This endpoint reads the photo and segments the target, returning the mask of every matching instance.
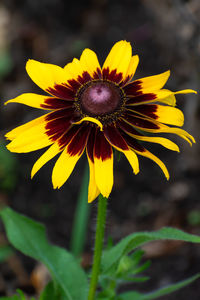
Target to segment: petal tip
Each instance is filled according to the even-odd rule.
[[[189,94],[193,93],[194,94],[198,94],[198,92],[192,89],[183,89],[185,90],[181,90],[174,93],[175,94]]]
[[[26,63],[26,68],[33,62],[35,61],[32,59],[28,59],[28,61]]]
[[[196,142],[195,138],[191,135],[190,134],[191,139],[194,144],[196,144]],[[192,147],[192,142],[191,145]]]
[[[198,92],[192,89],[189,89],[188,92],[196,94],[198,94]]]
[[[136,176],[139,172],[140,171],[138,167],[138,170],[133,171]]]
[[[53,188],[54,190],[58,188],[58,186],[57,185],[53,183]]]
[[[31,179],[33,179],[33,178],[37,172],[38,170],[35,169],[33,165],[33,167],[31,171]]]
[[[34,68],[33,64],[37,64],[41,63],[33,59],[28,59],[28,61],[26,63],[25,68],[28,74],[29,74],[29,71],[33,66]]]
[[[166,167],[165,169],[163,169],[164,174],[167,180],[168,182],[170,178],[170,177],[169,173]]]
[[[88,198],[88,203],[92,203],[95,199]]]
[[[109,192],[111,191],[107,192],[103,191],[105,192],[102,191],[101,193],[103,197],[107,198],[108,199],[111,192]]]
[[[7,146],[6,144],[6,148],[11,152],[14,152],[12,151],[12,147],[10,147],[10,145],[11,141]],[[8,139],[8,138],[7,137],[7,139]]]

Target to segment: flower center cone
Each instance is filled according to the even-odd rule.
[[[98,115],[110,113],[116,110],[120,103],[121,97],[119,88],[109,83],[105,82],[97,82],[99,83],[94,83],[90,86],[86,88],[83,92],[81,96],[81,102],[83,110],[87,113],[94,115]]]

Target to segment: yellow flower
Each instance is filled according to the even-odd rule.
[[[167,126],[169,125],[182,126],[184,122],[183,113],[176,106],[175,94],[196,93],[192,90],[185,90],[174,92],[163,88],[170,75],[169,71],[157,75],[131,81],[136,70],[139,60],[137,55],[132,56],[132,49],[130,43],[121,40],[114,45],[101,68],[95,53],[89,49],[84,50],[79,60],[75,59],[62,68],[55,65],[38,62],[34,60],[28,60],[26,67],[27,73],[34,82],[50,95],[40,95],[32,93],[23,94],[5,103],[15,102],[42,109],[49,110],[50,112],[36,119],[14,129],[5,135],[11,142],[6,146],[10,151],[21,153],[37,150],[45,147],[49,147],[33,166],[31,176],[33,177],[39,169],[56,155],[60,154],[53,169],[52,176],[53,188],[60,188],[69,177],[79,159],[86,149],[90,170],[88,201],[92,202],[100,193],[106,198],[110,195],[113,184],[113,148],[123,153],[128,160],[135,174],[139,172],[138,154],[147,157],[158,163],[168,180],[169,174],[163,162],[146,149],[140,141],[157,143],[173,151],[179,151],[178,145],[166,138],[155,136],[159,133],[175,133],[190,143],[194,142],[194,138],[181,128]],[[154,136],[149,136],[150,132]]]

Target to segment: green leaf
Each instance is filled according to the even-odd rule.
[[[18,295],[16,295],[9,297],[0,297],[0,300],[26,300],[24,293],[19,289],[15,290],[17,291]],[[36,298],[30,298],[33,300]]]
[[[26,300],[25,297],[24,293],[19,289],[17,289],[18,294],[20,295],[20,299],[22,300]]]
[[[14,295],[16,296],[6,297],[0,297],[0,300],[21,300],[21,298],[19,298],[19,296]]]
[[[6,145],[4,141],[0,139],[0,189],[4,190],[9,191],[13,190],[16,185],[17,179],[17,174],[16,170],[17,166],[17,161],[15,157],[7,150]]]
[[[131,255],[127,256],[127,255],[122,256],[122,257],[119,262],[116,272],[114,274],[118,275],[116,276],[118,277],[122,277],[123,279],[124,275],[130,274],[128,275],[135,275],[142,272],[148,268],[150,266],[151,262],[149,261],[147,261],[140,266],[138,265],[140,262],[144,253],[144,251],[138,250],[136,252]]]
[[[52,281],[48,283],[41,294],[39,300],[48,300],[50,297],[51,295],[52,300],[54,300],[56,296],[57,296],[55,291],[53,282]]]
[[[50,281],[45,288],[40,296],[39,300],[50,300],[48,299],[55,300],[65,300],[66,298],[63,292],[63,291],[57,289],[55,283],[52,281]]]
[[[14,296],[8,297],[0,297],[0,300],[20,300],[22,299],[18,297],[20,296],[15,295]]]
[[[128,277],[124,276],[123,279],[125,284],[127,284],[128,280],[130,282],[140,283],[148,281],[148,280],[151,278],[147,276],[139,277],[130,277],[130,276]]]
[[[120,295],[120,299],[123,300],[149,300],[156,299],[159,297],[169,294],[182,288],[186,286],[194,281],[199,278],[200,278],[200,274],[196,274],[198,275],[193,276],[188,279],[185,280],[168,286],[152,292],[147,294],[142,294],[135,292],[127,292]]]
[[[141,293],[137,292],[133,291],[135,292],[128,292],[120,295],[119,298],[121,300],[144,300],[143,295]]]
[[[11,247],[9,246],[3,246],[1,247],[0,248],[0,263],[7,259],[7,258],[13,254],[13,251]]]
[[[108,273],[110,269],[117,268],[120,259],[125,255],[142,245],[148,242],[160,240],[168,240],[166,239],[174,240],[178,240],[190,242],[195,243],[200,243],[200,237],[187,233],[184,232],[180,230],[173,228],[166,227],[159,230],[155,232],[146,232],[134,233],[128,236],[123,239],[116,245],[103,253],[102,262],[102,273]]]
[[[1,79],[11,71],[13,64],[12,58],[10,53],[7,49],[5,50],[1,50],[0,53],[0,79]]]
[[[29,256],[44,263],[51,273],[53,278],[63,290],[67,300],[87,300],[88,284],[86,275],[72,255],[64,249],[59,247],[54,246],[49,243],[46,236],[44,226],[26,217],[15,212],[9,208],[5,208],[0,213],[1,216],[5,225],[8,238],[11,244],[24,254]]]

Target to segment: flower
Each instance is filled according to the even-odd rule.
[[[92,202],[100,193],[106,198],[110,195],[113,184],[113,149],[116,149],[124,154],[128,160],[135,174],[139,173],[138,155],[148,157],[158,164],[168,180],[169,174],[163,162],[146,149],[140,142],[148,142],[160,144],[166,148],[175,151],[179,151],[178,145],[166,138],[155,136],[159,133],[174,133],[190,143],[195,142],[193,137],[181,128],[167,126],[169,125],[182,126],[184,122],[183,112],[175,107],[176,102],[175,94],[196,93],[192,90],[185,90],[174,92],[163,88],[170,75],[170,70],[161,74],[132,81],[133,76],[139,63],[138,55],[132,56],[132,49],[130,43],[123,41],[119,41],[114,45],[101,68],[95,53],[89,49],[84,50],[79,60],[75,59],[63,68],[55,65],[43,63],[33,60],[28,60],[26,67],[27,73],[34,82],[50,95],[40,95],[32,93],[25,93],[5,103],[15,102],[50,111],[50,112],[14,129],[6,134],[6,138],[12,141],[6,146],[10,151],[21,153],[37,150],[45,147],[49,147],[33,166],[31,176],[33,177],[39,169],[56,155],[60,154],[53,169],[52,176],[53,188],[60,188],[67,180],[79,159],[86,150],[90,171],[90,176],[88,192],[88,201]],[[150,137],[149,133],[154,134]]]

